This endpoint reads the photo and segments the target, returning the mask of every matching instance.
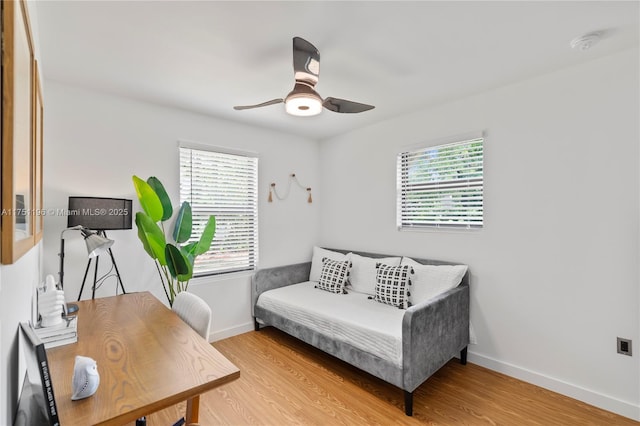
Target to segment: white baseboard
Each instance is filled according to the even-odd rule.
[[[210,331],[209,336],[209,341],[213,342],[244,333],[254,330],[254,322],[249,322],[241,325],[213,332]]]
[[[540,373],[536,372],[483,355],[468,351],[468,361],[481,366],[507,375],[578,400],[597,407],[635,420],[640,422],[640,405],[624,401],[550,377]]]

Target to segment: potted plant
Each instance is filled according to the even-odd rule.
[[[172,306],[176,295],[180,292],[186,290],[193,273],[193,268],[196,257],[208,251],[214,237],[216,224],[214,215],[210,216],[199,240],[190,242],[192,230],[192,210],[189,202],[183,202],[176,216],[171,234],[167,237],[165,233],[165,223],[172,218],[174,210],[170,199],[162,183],[155,177],[150,177],[145,181],[134,175],[133,180],[134,186],[143,211],[136,213],[135,221],[138,231],[138,237],[142,243],[144,249],[155,262],[168,302]]]

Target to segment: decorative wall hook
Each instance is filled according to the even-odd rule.
[[[277,199],[281,201],[287,199],[290,193],[291,186],[292,182],[295,182],[297,186],[306,191],[308,194],[307,203],[313,203],[311,192],[311,187],[306,187],[300,184],[294,172],[289,175],[288,183],[286,191],[283,195],[278,194],[276,187],[276,183],[271,183],[269,189],[268,202],[273,202],[273,193]]]

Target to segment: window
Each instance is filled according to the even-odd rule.
[[[424,147],[416,150],[399,153],[397,160],[398,185],[397,198],[397,222],[399,229],[414,229],[434,227],[481,228],[483,224],[483,137],[431,147]]]
[[[216,216],[216,230],[210,251],[197,257],[194,266],[194,276],[217,274],[256,269],[258,252],[257,181],[258,158],[251,156],[209,151],[180,146],[180,201],[189,201],[192,207],[193,221],[192,241],[198,240],[210,215]]]

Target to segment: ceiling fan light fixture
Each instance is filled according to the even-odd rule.
[[[318,115],[322,110],[322,101],[319,97],[306,93],[304,94],[296,94],[288,96],[285,102],[286,113],[296,116],[311,116]]]
[[[318,115],[324,109],[339,113],[360,113],[374,108],[374,106],[337,98],[329,97],[323,99],[314,89],[318,81],[320,66],[320,54],[316,47],[307,41],[299,37],[293,37],[293,63],[295,83],[293,90],[283,99],[279,98],[253,105],[234,106],[234,110],[243,110],[263,107],[284,102],[286,113],[295,116],[311,116]]]

